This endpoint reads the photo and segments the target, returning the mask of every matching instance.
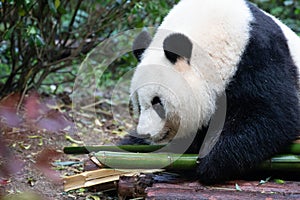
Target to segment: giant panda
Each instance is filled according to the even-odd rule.
[[[244,0],[181,0],[167,15],[152,38],[144,30],[136,39],[133,45],[134,53],[139,61],[131,81],[131,99],[134,110],[139,116],[136,130],[134,134],[125,137],[120,144],[165,144],[172,143],[174,150],[187,141],[187,148],[183,151],[191,153],[199,153],[204,141],[212,119],[218,110],[225,111],[224,120],[221,127],[217,128],[211,135],[210,150],[198,158],[196,173],[199,181],[210,184],[236,178],[248,170],[252,169],[266,159],[279,152],[299,135],[300,125],[299,92],[300,38],[286,26],[274,17],[261,10],[254,5]],[[218,103],[221,98],[226,104]],[[225,110],[221,107],[226,105]]]

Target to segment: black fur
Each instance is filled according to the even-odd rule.
[[[146,31],[142,31],[137,37],[134,41],[133,46],[133,53],[139,62],[141,61],[141,57],[145,50],[146,49],[147,49],[150,44],[152,40],[152,38],[148,32]]]
[[[153,108],[157,114],[158,114],[160,118],[164,119],[166,116],[164,115],[166,115],[164,107],[159,97],[155,96],[157,97],[154,97],[151,103]]]
[[[176,34],[172,34],[165,39],[163,43],[163,47],[165,54],[165,55],[171,63],[175,64],[179,58],[185,58],[189,62],[191,57],[192,51],[193,46],[191,41],[185,35],[178,33],[174,33]]]
[[[226,90],[227,100],[227,110],[226,121],[221,136],[211,152],[205,157],[199,160],[197,172],[200,181],[207,183],[213,183],[232,178],[236,178],[240,174],[252,168],[281,150],[299,134],[300,126],[300,117],[299,104],[297,96],[297,74],[296,67],[290,55],[286,40],[279,26],[269,17],[253,5],[248,4],[256,20],[251,24],[251,38],[243,55],[236,74]]]
[[[252,169],[260,163],[282,150],[288,144],[298,136],[300,132],[300,118],[299,101],[297,96],[298,84],[298,76],[296,67],[291,57],[285,36],[278,25],[268,16],[251,4],[248,5],[255,19],[251,24],[251,37],[243,54],[236,73],[232,80],[226,89],[227,103],[227,111],[225,123],[220,138],[209,154],[205,157],[198,160],[197,175],[199,180],[208,184],[219,182],[237,177],[246,171]],[[203,130],[200,130],[194,142],[188,151],[190,153],[198,153],[201,144],[203,140]],[[172,63],[176,62],[178,56],[172,55],[167,52],[168,58]],[[183,55],[188,59],[192,52],[187,53],[185,48]],[[166,46],[170,46],[168,41]]]
[[[137,137],[137,135],[136,131],[131,131],[130,134],[127,135],[118,142],[118,145],[132,145],[136,144],[143,145],[148,145],[151,143],[147,141],[143,138]]]

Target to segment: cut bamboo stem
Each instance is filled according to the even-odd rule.
[[[64,147],[63,151],[67,154],[88,154],[92,152],[105,151],[110,151],[119,152],[124,151],[135,152],[146,153],[155,151],[160,149],[164,147],[164,145],[121,145],[117,146],[88,146],[68,147]]]
[[[103,187],[103,184],[109,183],[113,184],[114,181],[118,181],[120,176],[133,176],[142,172],[145,173],[149,173],[160,172],[163,170],[138,170],[140,169],[132,170],[127,170],[107,169],[99,169],[97,170],[84,172],[82,173],[66,177],[64,177],[64,191],[74,190],[75,189],[89,187],[95,185],[102,185]],[[111,188],[115,188],[114,186]]]
[[[89,146],[69,147],[64,147],[63,151],[67,154],[88,154],[92,152],[105,151],[121,152],[124,151],[134,152],[145,153],[153,152],[158,150],[164,147],[164,145],[120,145],[118,146]],[[286,148],[283,152],[283,153],[290,154],[300,154],[300,143],[298,139],[295,143],[293,143]]]
[[[101,151],[94,154],[101,164],[106,167],[116,168],[135,169],[154,169],[161,168],[171,170],[191,170],[196,169],[198,154],[183,154],[157,153],[133,153],[115,152]],[[258,169],[269,170],[287,170],[289,171],[300,170],[300,156],[294,155],[279,155],[265,161],[257,167]]]
[[[162,153],[135,153],[117,152],[102,151],[95,153],[91,156],[95,156],[101,164],[105,167],[125,169],[162,169],[160,168],[167,169],[177,169],[175,170],[184,169],[195,169],[196,165],[196,160],[198,155],[194,154],[186,154],[180,155],[182,154]]]

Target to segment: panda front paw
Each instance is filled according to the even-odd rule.
[[[137,137],[135,132],[130,132],[130,134],[125,135],[118,143],[118,145],[148,145],[151,143],[147,141],[143,138]]]
[[[118,143],[120,145],[149,145],[149,141],[148,143],[145,139],[136,137],[129,135],[125,135],[127,136],[123,136],[125,137],[121,139]]]
[[[222,167],[217,162],[213,162],[210,158],[211,157],[206,157],[202,158],[198,158],[197,161],[197,166],[196,171],[197,177],[200,182],[204,184],[211,185],[211,184],[220,183],[226,180],[230,175],[227,170],[222,169]]]

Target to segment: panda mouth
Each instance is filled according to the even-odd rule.
[[[152,142],[156,144],[169,143],[173,138],[174,137],[172,133],[171,135],[172,131],[168,128],[165,129],[159,134],[152,137],[151,140],[154,141]]]
[[[164,126],[161,131],[157,134],[152,136],[151,139],[154,143],[167,143],[171,142],[178,133],[179,128],[180,124],[180,121],[178,115],[172,115],[172,117],[168,116],[166,116],[166,120],[167,119]]]

